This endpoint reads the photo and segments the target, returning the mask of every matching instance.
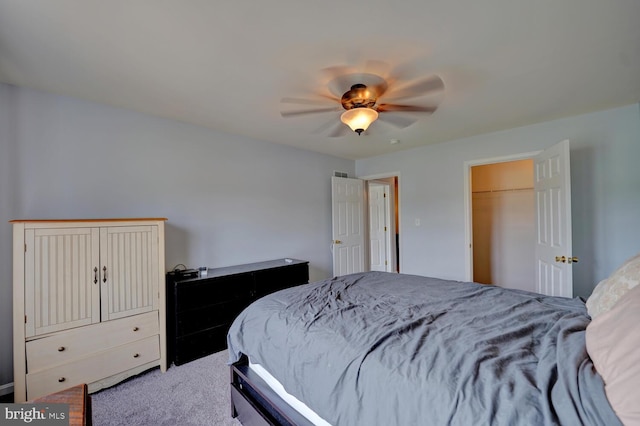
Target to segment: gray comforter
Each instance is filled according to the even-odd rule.
[[[236,319],[227,336],[231,364],[245,353],[254,362],[262,365],[283,384],[286,389],[333,425],[347,426],[352,425],[620,425],[619,421],[607,402],[602,381],[586,353],[584,330],[590,319],[581,300],[554,297],[470,283],[463,283],[408,275],[372,272],[345,276],[281,291],[258,300]]]

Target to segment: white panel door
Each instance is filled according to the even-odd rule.
[[[131,226],[117,227],[100,228],[101,286],[102,321],[109,320],[147,312],[158,308],[158,289],[156,283],[158,283],[158,233],[157,226]]]
[[[389,220],[388,213],[388,204],[387,191],[388,185],[385,185],[373,182],[368,182],[369,225],[370,271],[390,271],[389,246],[389,241],[390,230],[388,224]]]
[[[364,192],[364,181],[357,179],[332,177],[332,229],[333,239],[332,243],[333,259],[333,276],[338,276],[365,271],[365,222],[364,205],[365,201]]]
[[[537,292],[548,295],[569,297],[573,297],[572,270],[571,198],[570,174],[569,141],[565,140],[545,150],[534,159],[534,184],[536,211],[536,280]]]
[[[25,292],[26,336],[29,337],[100,322],[100,296],[98,280],[99,252],[99,234],[97,228],[59,228],[55,229],[25,229]]]

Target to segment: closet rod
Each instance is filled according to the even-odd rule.
[[[504,192],[511,192],[522,191],[531,190],[535,189],[532,187],[528,187],[530,188],[525,188],[505,189],[492,190],[478,191],[472,191],[473,194],[480,193],[485,193]]]

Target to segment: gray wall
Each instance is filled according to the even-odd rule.
[[[640,116],[640,105],[629,106],[488,134],[471,137],[363,160],[356,161],[356,172],[359,177],[390,172],[400,172],[400,246],[401,272],[462,280],[466,279],[465,248],[464,162],[542,150],[564,139],[570,139],[571,153],[573,252],[581,261],[573,266],[574,295],[588,297],[596,283],[606,277],[626,259],[640,252]],[[421,225],[415,227],[415,219],[420,219]],[[432,119],[437,120],[437,113]]]
[[[355,162],[219,132],[213,130],[97,104],[0,84],[0,386],[12,381],[11,282],[11,227],[7,220],[18,218],[168,217],[166,262],[168,269],[177,263],[215,267],[282,257],[293,257],[311,260],[311,280],[329,277],[332,270],[329,246],[331,235],[330,178],[333,169],[365,176],[400,171],[401,268],[403,272],[457,279],[466,277],[463,162],[539,150],[567,138],[571,140],[571,152],[574,253],[582,259],[574,268],[574,281],[577,295],[587,297],[596,283],[614,270],[622,261],[640,251],[640,166],[640,105],[636,105],[448,142]],[[413,225],[416,218],[421,219],[421,227]]]
[[[17,192],[13,184],[15,172],[12,161],[15,155],[15,137],[14,130],[10,123],[15,119],[11,105],[15,90],[9,86],[0,84],[0,396],[10,390],[6,384],[12,381],[12,278],[12,230],[8,220],[13,217],[15,210],[14,196]]]
[[[286,257],[310,260],[311,280],[326,278],[333,273],[330,248],[331,234],[330,177],[334,169],[354,174],[353,161],[231,135],[200,127],[70,98],[0,84],[0,386],[12,381],[11,280],[11,219],[62,218],[166,217],[166,265],[168,269],[181,262],[191,267],[204,266],[216,267]]]

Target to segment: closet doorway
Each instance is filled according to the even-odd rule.
[[[532,158],[470,166],[472,243],[472,281],[509,288],[531,291],[536,291],[535,272],[535,204],[534,181],[534,162]]]

